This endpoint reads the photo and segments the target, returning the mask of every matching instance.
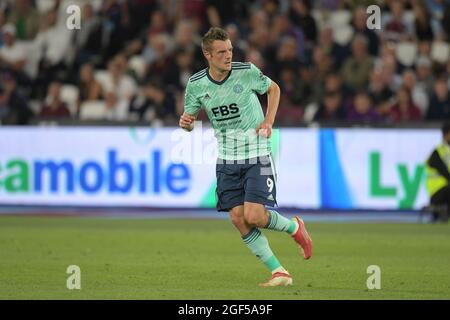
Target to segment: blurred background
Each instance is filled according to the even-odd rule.
[[[232,1],[204,0],[0,0],[0,138],[0,162],[4,169],[0,174],[0,204],[131,205],[169,207],[214,207],[214,166],[175,167],[149,179],[155,192],[148,196],[144,178],[131,181],[127,177],[147,177],[147,171],[159,171],[150,165],[145,172],[139,160],[149,155],[164,164],[170,152],[171,131],[183,110],[184,89],[190,75],[206,67],[200,48],[201,36],[212,26],[220,26],[228,31],[234,47],[234,61],[251,61],[280,85],[282,94],[275,126],[280,129],[273,142],[280,164],[279,202],[284,206],[302,208],[418,210],[429,202],[424,185],[424,161],[441,140],[440,129],[443,120],[450,120],[450,0],[379,1],[325,0],[238,0]],[[381,30],[367,29],[367,6],[377,4],[381,10]],[[79,6],[81,15],[81,28],[73,31],[67,27],[69,5]],[[25,160],[28,177],[20,176],[22,167],[13,162],[16,158]],[[131,188],[118,191],[110,187],[116,173],[118,183]],[[86,160],[97,157],[101,165],[82,167]],[[134,163],[135,171],[120,168],[121,160]],[[157,185],[159,180],[165,181],[165,187]],[[74,167],[63,167],[65,160]],[[265,109],[266,98],[260,97]],[[66,175],[58,173],[59,165]]]
[[[277,125],[301,125],[313,122],[366,123],[371,124],[424,123],[450,117],[449,77],[450,3],[444,0],[376,1],[325,0],[321,1],[295,0],[206,1],[194,0],[14,0],[0,0],[1,124],[37,124],[43,119],[79,121],[89,120],[128,121],[141,121],[147,125],[174,125],[183,107],[183,93],[188,77],[206,66],[200,48],[201,36],[212,26],[221,26],[228,31],[234,46],[234,61],[251,61],[281,86],[283,95]],[[366,27],[366,7],[376,3],[381,9],[381,30],[371,30]],[[71,31],[66,27],[69,16],[66,10],[69,5],[78,5],[81,13],[81,29]]]

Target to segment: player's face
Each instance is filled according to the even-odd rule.
[[[227,71],[231,70],[232,54],[232,50],[233,48],[230,40],[224,40],[226,41],[219,40],[215,40],[211,46],[211,51],[207,54],[207,58],[210,66],[215,68],[221,71]]]

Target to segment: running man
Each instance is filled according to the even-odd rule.
[[[232,45],[227,33],[221,28],[211,28],[202,38],[202,50],[209,67],[191,76],[186,86],[184,112],[179,121],[180,127],[188,131],[193,130],[195,120],[201,108],[204,108],[213,127],[218,141],[219,155],[216,167],[217,187],[217,210],[228,212],[232,223],[240,233],[243,241],[251,251],[272,273],[271,278],[260,286],[283,286],[292,285],[293,281],[291,276],[272,252],[267,239],[260,229],[269,229],[289,233],[303,252],[304,259],[309,259],[312,254],[312,241],[302,220],[298,216],[291,220],[281,215],[273,209],[266,210],[266,206],[273,208],[276,204],[276,188],[275,181],[276,175],[271,158],[270,139],[280,97],[280,87],[251,63],[232,62]],[[257,95],[268,94],[268,106],[265,118]]]

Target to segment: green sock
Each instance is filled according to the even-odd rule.
[[[268,210],[269,216],[268,224],[265,228],[272,230],[281,231],[287,232],[292,235],[296,230],[297,225],[294,221],[287,218],[279,214],[277,211],[273,210]]]
[[[264,264],[271,272],[282,266],[278,260],[274,255],[269,246],[267,238],[263,235],[259,229],[254,228],[246,235],[242,237],[243,241],[256,257],[264,263]]]

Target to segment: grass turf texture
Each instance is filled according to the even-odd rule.
[[[261,288],[256,285],[267,280],[269,274],[244,245],[238,234],[227,220],[145,219],[122,219],[67,217],[48,218],[40,217],[0,217],[0,299],[374,299],[450,299],[450,225],[390,224],[340,224],[306,223],[314,242],[313,258],[305,262],[292,239],[286,234],[266,230],[272,249],[295,279],[292,287]],[[66,285],[68,265],[78,265],[81,269],[81,290],[67,290]],[[369,276],[366,272],[368,265],[378,265],[381,269],[381,290],[368,290],[365,283]]]

